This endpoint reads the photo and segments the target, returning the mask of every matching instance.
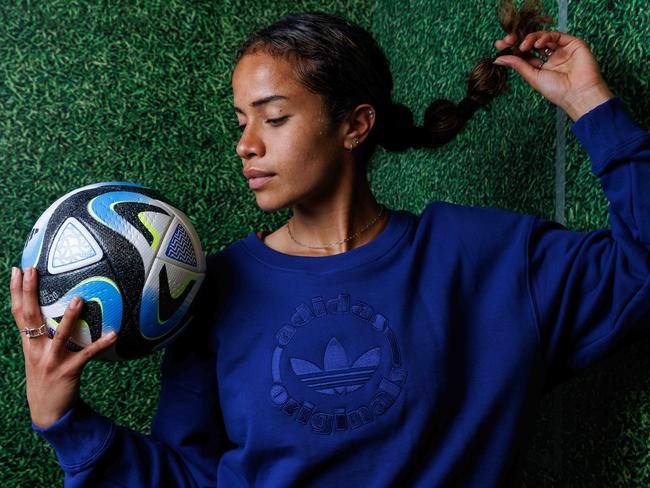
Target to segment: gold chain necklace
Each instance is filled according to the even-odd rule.
[[[292,240],[297,244],[304,247],[315,249],[319,249],[331,247],[344,243],[352,239],[366,230],[379,219],[383,213],[384,209],[385,208],[383,204],[380,204],[381,207],[378,215],[361,230],[349,237],[341,241],[323,246],[312,246],[301,243],[296,240],[293,235],[290,228],[290,224],[293,219],[293,215],[292,217],[287,225],[287,229]]]

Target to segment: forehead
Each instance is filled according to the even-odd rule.
[[[276,58],[264,52],[257,52],[242,57],[236,66],[232,76],[233,97],[235,106],[245,111],[251,110],[250,102],[273,95],[281,95],[289,99],[274,103],[289,103],[303,99],[310,94],[297,80],[290,63],[282,58]]]

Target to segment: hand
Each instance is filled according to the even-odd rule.
[[[598,65],[589,48],[583,40],[561,32],[550,32],[541,30],[527,35],[519,46],[520,51],[526,52],[532,49],[541,54],[547,47],[553,51],[540,70],[541,60],[532,54],[526,54],[522,57],[511,55],[499,56],[494,63],[510,67],[518,73],[536,90],[550,101],[564,109],[574,122],[584,114],[614,96],[603,79]],[[504,39],[495,41],[495,47],[500,50],[513,46],[518,40],[508,34]]]
[[[77,352],[70,351],[65,346],[77,321],[77,317],[83,308],[83,301],[80,297],[77,307],[73,306],[74,301],[67,307],[52,340],[46,335],[30,338],[21,332],[26,378],[26,392],[32,420],[37,427],[47,428],[63,416],[67,410],[73,406],[79,395],[80,378],[83,367],[89,360],[114,342],[116,336],[111,338],[108,334]],[[20,268],[15,270],[10,283],[11,297],[11,311],[18,328],[36,328],[44,322],[37,297],[38,283],[37,270],[31,267],[26,270],[23,278]]]

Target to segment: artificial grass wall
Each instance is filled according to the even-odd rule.
[[[411,106],[418,124],[428,103],[439,97],[459,102],[465,94],[467,75],[478,58],[495,54],[494,40],[502,37],[493,1],[390,0],[310,1],[176,1],[87,2],[66,1],[0,3],[0,188],[5,195],[0,221],[5,231],[0,234],[0,278],[4,283],[0,334],[1,386],[0,476],[3,486],[57,486],[63,480],[53,451],[31,430],[26,399],[22,351],[9,306],[10,267],[19,265],[24,239],[38,216],[58,197],[75,188],[98,181],[132,181],[161,190],[191,218],[208,255],[262,227],[277,228],[291,215],[289,210],[267,215],[259,209],[243,178],[235,147],[238,137],[230,84],[233,52],[250,29],[267,24],[297,10],[317,9],[342,14],[372,31],[390,59],[395,81],[393,100]],[[418,213],[432,200],[496,207],[553,218],[555,214],[556,108],[511,72],[512,92],[495,100],[490,111],[478,111],[463,133],[443,148],[390,153],[378,147],[370,175],[371,186],[380,203]],[[650,340],[643,340],[562,385],[543,399],[526,470],[526,486],[650,486]],[[609,2],[595,0],[568,3],[568,32],[588,41],[610,86],[640,124],[650,128],[648,102],[650,11],[642,1]],[[122,364],[89,363],[82,374],[82,396],[92,406],[118,423],[147,434],[158,399],[160,353],[152,356]],[[564,132],[566,139],[566,226],[581,231],[609,227],[606,200],[585,152],[568,129],[571,122],[567,117]],[[557,21],[558,4],[546,0],[547,10]]]

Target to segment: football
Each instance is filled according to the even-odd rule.
[[[52,339],[71,299],[78,294],[85,302],[66,347],[72,351],[78,351],[111,331],[117,332],[118,339],[96,357],[111,361],[140,358],[160,349],[174,340],[192,320],[193,302],[205,277],[206,262],[199,238],[189,218],[158,192],[135,183],[123,182],[102,182],[78,188],[60,197],[40,216],[27,237],[23,251],[21,265],[22,269],[32,266],[37,269],[39,304]]]

